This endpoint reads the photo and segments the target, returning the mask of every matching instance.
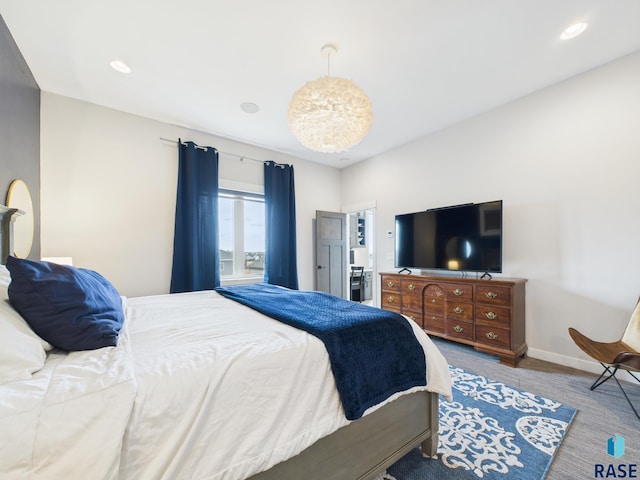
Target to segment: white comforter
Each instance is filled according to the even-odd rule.
[[[44,367],[27,380],[0,385],[0,479],[34,480],[116,479],[118,475],[122,442],[136,394],[136,385],[128,335],[126,325],[121,333],[118,346],[91,351],[64,353],[55,351],[49,354]]]
[[[9,473],[7,478],[58,479],[90,478],[95,479],[244,479],[295,455],[319,439],[347,424],[323,344],[311,335],[271,319],[210,291],[127,299],[126,322],[118,346],[87,352],[50,354],[45,367],[30,380],[3,386],[0,399],[0,432],[3,437],[17,439],[0,452],[0,471]],[[414,328],[427,356],[428,380],[426,389],[451,396],[447,363],[423,331]]]

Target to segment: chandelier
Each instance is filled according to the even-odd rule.
[[[317,152],[330,153],[342,152],[359,143],[370,130],[373,114],[369,99],[362,89],[351,80],[329,76],[330,56],[338,51],[334,45],[328,44],[320,49],[328,58],[327,76],[309,82],[295,92],[289,105],[288,116],[289,127],[294,136],[306,147]]]

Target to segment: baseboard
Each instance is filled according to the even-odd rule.
[[[602,367],[598,362],[582,359],[572,357],[542,350],[533,348],[529,348],[527,352],[527,356],[541,360],[557,364],[600,375],[604,369]],[[621,380],[634,381],[634,379],[626,372],[622,372],[615,376]]]

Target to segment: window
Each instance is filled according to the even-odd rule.
[[[220,273],[222,280],[236,278],[264,277],[265,243],[265,208],[264,195],[224,189],[220,189],[218,205],[219,213]]]

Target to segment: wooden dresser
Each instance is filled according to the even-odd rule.
[[[426,333],[454,341],[471,345],[480,351],[498,355],[501,362],[515,367],[519,358],[526,354],[527,348],[525,337],[525,287],[526,279],[494,279],[488,280],[442,276],[411,275],[390,273],[381,273],[381,308],[404,314],[420,325]]]

